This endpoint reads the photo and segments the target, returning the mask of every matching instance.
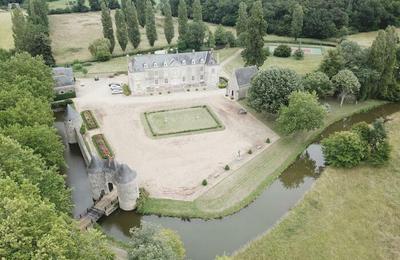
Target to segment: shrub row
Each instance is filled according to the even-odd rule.
[[[75,98],[76,96],[76,94],[74,90],[73,92],[69,92],[61,94],[56,94],[55,99],[54,97],[54,101],[58,101],[68,99]]]

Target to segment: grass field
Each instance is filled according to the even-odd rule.
[[[57,62],[58,64],[69,63],[75,60],[88,60],[92,58],[88,49],[89,44],[96,39],[102,37],[102,29],[100,17],[100,12],[90,12],[88,13],[78,13],[58,15],[53,15],[49,16],[50,24],[50,31],[52,42],[53,51]],[[168,45],[165,39],[163,29],[163,16],[156,15],[156,22],[158,39],[155,43],[155,47],[160,47]],[[144,50],[150,48],[145,33],[145,29],[141,27],[141,42],[138,49]],[[175,34],[172,44],[176,43],[178,37],[177,24],[177,19],[174,18]],[[114,55],[121,55],[123,53],[116,40]],[[206,23],[209,28],[214,31],[217,25]],[[128,45],[127,52],[131,52],[135,49],[129,44]],[[235,30],[231,27],[226,27],[227,30]],[[113,19],[115,11],[111,11]]]
[[[249,162],[240,168],[192,202],[162,199],[149,199],[139,211],[146,214],[155,214],[168,216],[187,217],[210,218],[216,218],[232,214],[238,211],[250,203],[285,170],[288,166],[294,162],[297,157],[323,130],[323,128],[318,130],[307,133],[299,133],[293,136],[287,137],[282,137],[269,148],[261,153]],[[355,105],[351,105],[347,104],[340,108],[338,102],[330,102],[332,111],[325,120],[324,128],[333,123],[355,113],[371,109],[384,103],[385,102],[371,100]],[[256,117],[265,122],[267,126],[275,125],[269,118],[259,114],[255,114]]]
[[[10,12],[7,12],[0,10],[0,48],[6,49],[10,49],[14,47],[14,45],[12,35],[12,29],[11,16]]]
[[[392,154],[392,159],[387,166],[380,168],[363,166],[348,170],[342,169],[327,168],[304,198],[288,215],[285,219],[268,233],[250,244],[235,255],[233,259],[400,259],[400,136],[397,131],[400,127],[400,113],[397,113],[388,124],[390,143],[393,149]]]
[[[153,136],[166,136],[187,133],[193,133],[201,131],[219,129],[221,125],[214,114],[210,114],[212,113],[208,107],[204,106],[198,106],[194,107],[176,109],[157,111],[145,113],[145,118],[148,125]]]
[[[378,31],[370,31],[372,32],[367,32],[359,33],[347,36],[346,39],[357,42],[359,44],[364,47],[369,47],[375,39],[378,33]],[[396,30],[399,35],[400,33],[400,28],[397,28]]]

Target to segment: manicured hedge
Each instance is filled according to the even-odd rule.
[[[105,159],[114,157],[113,151],[111,149],[103,134],[99,134],[92,136],[92,141],[95,146],[98,153],[101,157],[101,158]]]
[[[88,131],[89,130],[95,129],[99,127],[97,122],[95,118],[90,110],[86,110],[81,112],[81,116],[84,122],[87,127]]]
[[[55,99],[54,97],[54,101],[58,101],[68,99],[77,97],[76,96],[76,94],[74,90],[73,92],[69,92],[61,94],[56,94]]]

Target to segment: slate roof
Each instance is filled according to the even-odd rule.
[[[65,117],[65,118],[68,122],[70,120],[74,122],[76,121],[74,120],[80,119],[80,116],[78,112],[77,112],[69,103],[66,108]]]
[[[105,170],[106,171],[109,171],[113,173],[115,181],[120,184],[125,184],[130,182],[136,178],[137,177],[137,173],[128,166],[125,164],[120,164],[114,160],[104,159],[99,158],[97,155],[92,155],[92,158],[90,163],[88,167],[88,173],[91,174],[103,174]]]
[[[52,69],[53,73],[53,79],[55,80],[56,86],[56,87],[60,87],[72,85],[75,85],[73,72],[72,68],[60,67],[56,67]]]
[[[130,67],[134,70],[130,72],[142,72],[148,69],[152,69],[156,67],[172,67],[192,65],[193,61],[196,64],[216,65],[217,61],[214,56],[212,51],[202,51],[200,52],[177,53],[165,54],[157,54],[137,55],[132,58]]]
[[[250,67],[245,67],[236,69],[234,72],[238,85],[239,88],[243,87],[247,87],[251,82],[251,80],[253,77],[258,71],[258,70],[256,66],[248,66]]]
[[[118,168],[117,174],[115,178],[116,178],[117,183],[121,184],[125,184],[130,182],[136,178],[137,174],[137,173],[125,164],[121,164]]]

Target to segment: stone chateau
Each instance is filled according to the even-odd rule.
[[[162,92],[167,92],[182,91],[190,89],[203,89],[216,88],[219,81],[219,65],[215,54],[212,50],[208,51],[182,53],[162,54],[136,55],[129,61],[128,70],[129,85],[133,95],[143,95]]]

